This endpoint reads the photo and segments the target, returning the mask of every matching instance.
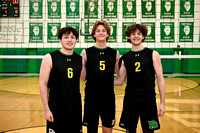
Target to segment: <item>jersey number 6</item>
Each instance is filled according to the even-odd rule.
[[[68,76],[68,78],[73,78],[73,69],[72,68],[68,68],[67,70]]]

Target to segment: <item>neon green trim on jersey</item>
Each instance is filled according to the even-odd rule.
[[[131,49],[132,52],[139,52],[143,51],[146,47],[144,47],[144,48],[138,51],[134,51]]]
[[[72,56],[74,54],[74,50],[73,53],[70,55],[68,55],[64,53],[59,50],[59,52],[63,55],[68,56]]]
[[[104,48],[99,48],[95,46],[93,47],[100,50],[104,50],[108,48],[108,46],[107,46]]]

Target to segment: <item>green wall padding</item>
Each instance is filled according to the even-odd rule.
[[[38,59],[27,59],[27,73],[38,73],[38,68],[37,70],[38,66]],[[27,49],[27,55],[37,55],[37,49]]]
[[[2,69],[1,67],[2,71],[0,72],[18,72],[22,73],[27,72],[26,69],[26,59],[1,59],[2,61]],[[10,49],[0,50],[2,51],[1,54],[4,55],[26,55],[26,50],[24,49],[15,49],[14,48]]]
[[[182,62],[182,72],[185,73],[200,73],[200,58],[195,58],[197,59],[183,59]],[[185,49],[187,50],[183,51],[183,54],[188,55],[200,55],[200,49],[196,49],[195,51],[193,50],[188,49],[190,50]]]

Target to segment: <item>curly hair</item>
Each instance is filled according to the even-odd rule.
[[[75,28],[71,27],[64,27],[60,29],[59,30],[57,34],[58,38],[62,40],[63,33],[64,34],[68,34],[69,35],[72,31],[73,34],[73,36],[74,34],[77,40],[79,36],[79,33]]]
[[[130,37],[131,33],[136,32],[134,31],[139,30],[142,34],[144,37],[144,39],[142,41],[143,43],[147,34],[148,30],[146,26],[147,25],[139,24],[133,24],[129,26],[128,26],[125,31],[125,35],[128,37]],[[131,43],[131,40],[129,39],[126,40]]]
[[[97,28],[99,25],[103,25],[104,26],[106,30],[108,35],[110,36],[110,32],[111,30],[108,23],[105,21],[96,21],[92,29],[91,35],[94,41],[96,42],[96,37],[94,37],[95,32]],[[106,41],[108,41],[109,37],[108,38],[107,36]]]

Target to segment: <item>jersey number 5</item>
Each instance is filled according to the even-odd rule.
[[[136,66],[135,72],[140,72],[141,71],[140,66],[140,62],[135,62],[135,66]]]
[[[100,65],[99,69],[102,71],[105,70],[105,61],[100,61]]]
[[[68,76],[68,78],[73,78],[73,69],[72,68],[68,68],[67,70]]]

